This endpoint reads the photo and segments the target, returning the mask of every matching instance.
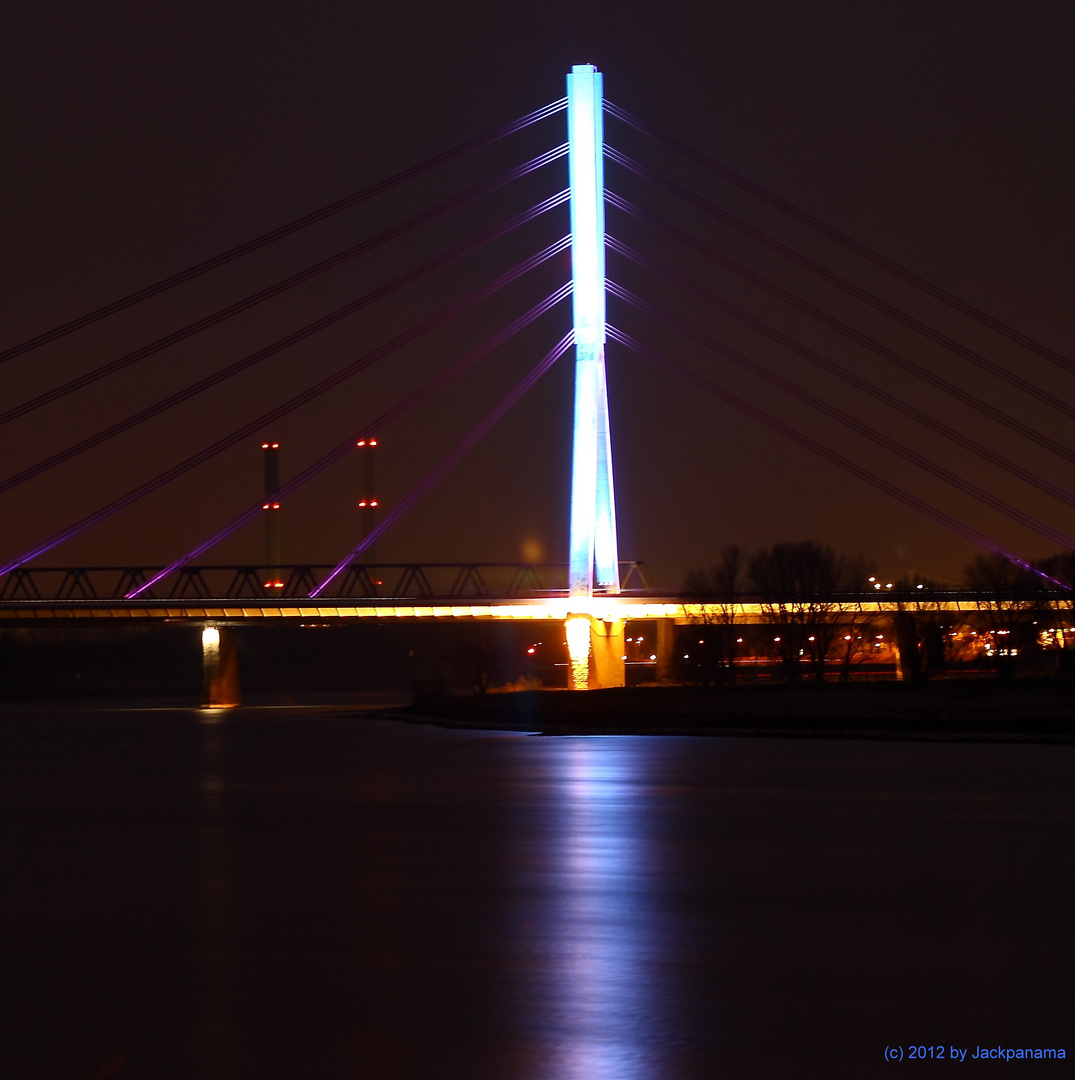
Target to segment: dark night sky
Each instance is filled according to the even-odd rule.
[[[861,4],[760,0],[664,5],[633,2],[560,7],[418,4],[32,4],[7,14],[3,33],[0,198],[1,346],[14,343],[287,221],[560,97],[570,64],[591,61],[605,72],[607,97],[1068,356],[1075,331],[1071,41],[1075,16],[1062,4],[976,2]],[[613,345],[608,357],[623,558],[643,558],[665,586],[733,541],[752,547],[807,536],[871,558],[891,577],[913,569],[956,577],[974,552],[972,545]],[[402,330],[566,232],[564,209],[454,267],[1,499],[0,556],[11,556]],[[0,430],[4,476],[270,341],[567,185],[563,161],[492,199]],[[379,548],[383,559],[565,559],[571,372],[563,362]],[[564,114],[132,311],[5,365],[0,380],[7,407],[209,312],[563,141]],[[285,477],[356,431],[434,370],[480,341],[568,277],[561,258],[490,303],[261,434],[283,442]],[[200,540],[261,494],[258,437],[43,558],[43,564],[165,562]],[[609,166],[608,185],[1059,440],[1070,444],[1065,418],[755,248],[749,241]],[[1073,379],[886,276],[610,119],[608,140],[1067,400]],[[1075,514],[611,256],[609,274],[1060,530],[1075,533]],[[1071,487],[1073,469],[609,210],[609,229],[1059,485]],[[1020,553],[1041,556],[1057,547],[612,301],[609,318]],[[391,506],[568,328],[566,305],[483,364],[448,394],[427,402],[380,435],[383,499]],[[286,506],[285,557],[334,562],[356,542],[354,461],[329,471]],[[220,545],[213,561],[260,558],[261,535],[253,528]]]

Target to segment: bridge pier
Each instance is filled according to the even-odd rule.
[[[621,619],[602,619],[586,615],[576,615],[568,618],[565,623],[570,662],[568,688],[574,690],[600,689],[625,686],[625,644],[624,633],[625,621]]]
[[[606,620],[590,618],[590,658],[588,688],[597,689],[625,686],[625,623],[623,619]]]
[[[239,677],[239,661],[236,632],[232,628],[206,626],[202,632],[202,708],[233,708],[241,705]]]
[[[658,682],[675,682],[675,654],[676,624],[674,618],[658,618],[656,622],[656,668],[655,675]]]

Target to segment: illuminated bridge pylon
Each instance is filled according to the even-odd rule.
[[[574,331],[576,355],[569,555],[569,589],[571,598],[592,598],[595,589],[611,595],[620,591],[611,440],[607,396],[604,349],[606,338],[605,305],[605,252],[603,152],[603,79],[593,65],[575,65],[567,78],[569,159]]]
[[[569,687],[579,689],[625,685],[623,613],[606,610],[610,601],[595,599],[595,592],[609,596],[620,593],[612,456],[604,350],[606,341],[603,98],[603,78],[593,65],[576,65],[567,77],[568,125],[574,336],[576,353],[569,552],[569,615],[565,625],[570,661]]]

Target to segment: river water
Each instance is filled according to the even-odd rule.
[[[648,1080],[652,1078],[865,1077],[939,1065],[885,1064],[885,1047],[1066,1046],[1070,1061],[1027,1070],[1065,1075],[1075,1051],[1073,964],[1075,957],[1075,747],[662,737],[555,738],[442,730],[308,708],[259,708],[219,714],[187,709],[8,708],[0,713],[0,834],[3,844],[0,1075],[21,1078],[460,1078],[510,1080]]]

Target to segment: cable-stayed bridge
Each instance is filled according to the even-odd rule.
[[[848,433],[1063,551],[1075,547],[1065,530],[973,476],[812,388],[820,372],[1057,504],[1075,509],[1075,495],[1019,450],[1075,463],[1075,452],[1040,426],[924,362],[899,343],[910,332],[1062,418],[1075,417],[1075,406],[1013,364],[936,328],[911,313],[609,142],[604,118],[662,146],[878,270],[978,324],[1004,344],[1003,356],[1016,348],[1070,376],[1075,363],[604,99],[601,73],[582,64],[569,74],[567,96],[399,174],[0,352],[0,363],[11,363],[250,255],[534,126],[568,120],[566,141],[188,324],[0,409],[0,426],[24,419],[116,376],[136,378],[140,364],[405,237],[465,211],[528,177],[551,175],[566,159],[569,183],[481,233],[391,277],[318,318],[1,477],[0,498],[59,469],[91,461],[93,451],[250,371],[366,309],[404,297],[415,284],[536,223],[569,212],[570,229],[515,264],[209,443],[178,446],[179,460],[4,560],[0,567],[0,619],[23,625],[56,619],[170,618],[217,624],[253,618],[322,617],[550,618],[568,621],[578,686],[621,684],[624,623],[629,618],[690,619],[682,598],[655,590],[638,563],[620,563],[605,347],[609,340],[681,379],[693,394],[710,397],[858,481],[971,543],[1027,568],[1032,562],[1008,543],[843,448],[832,432]],[[520,312],[285,480],[267,459],[265,493],[222,523],[206,523],[204,539],[157,567],[47,567],[41,561],[70,541],[128,511],[232,448],[249,443],[273,451],[272,427],[534,274],[570,258],[571,275]],[[485,437],[559,361],[573,350],[575,371],[567,564],[377,563],[377,543]],[[568,333],[552,332],[541,358],[460,441],[428,463],[424,477],[391,506],[370,505],[359,542],[332,564],[284,564],[279,554],[280,514],[295,494],[425,401],[434,399],[521,334],[547,327],[571,303]],[[605,180],[606,163],[629,185],[660,191],[846,297],[900,328],[890,340],[865,331],[707,241],[702,232],[681,229]],[[854,366],[796,337],[712,287],[700,264],[790,309],[923,387],[922,395],[903,396],[865,366]],[[676,290],[796,357],[793,369],[761,359],[626,283],[626,279],[658,282],[656,292]],[[205,558],[228,538],[263,521],[266,531],[266,563],[222,566]],[[740,393],[726,372],[740,371],[822,418],[820,429],[789,422],[783,413]],[[703,371],[627,323],[632,315],[701,353],[719,361]],[[694,273],[620,237],[619,226],[645,226],[657,251],[689,251]],[[1004,441],[985,438],[962,416],[975,415],[1008,433]],[[883,608],[884,602],[866,594],[847,603]],[[941,419],[920,398],[939,394]],[[950,595],[952,610],[981,601]],[[617,305],[617,321],[606,318],[606,297]],[[609,209],[616,215],[617,229],[605,228]]]

